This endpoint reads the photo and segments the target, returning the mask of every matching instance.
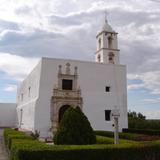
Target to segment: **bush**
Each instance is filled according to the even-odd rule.
[[[40,134],[40,133],[41,132],[36,130],[34,134],[34,132],[31,133],[31,136],[34,138],[32,139],[36,139],[35,140],[39,138]]]
[[[109,137],[100,136],[96,136],[96,143],[99,144],[114,144],[114,139]],[[130,143],[134,144],[138,144],[136,142],[128,140],[120,139],[120,144],[132,144]]]
[[[160,120],[150,120],[138,119],[130,117],[128,119],[128,126],[129,128],[142,129],[149,129],[150,130],[151,129],[156,130],[160,130]]]
[[[143,137],[145,136],[141,134],[131,133],[119,133],[119,137],[122,139],[124,139],[136,141],[140,141],[141,139],[144,140]],[[98,135],[108,137],[112,137],[113,138],[114,137],[114,133],[109,131],[104,131],[100,130],[102,131],[95,131],[95,134]]]
[[[100,142],[106,143],[101,145],[97,144],[91,145],[48,145],[42,142],[36,141],[38,140],[22,139],[12,139],[12,143],[10,153],[10,160],[52,160],[50,159],[57,160],[98,160],[96,159],[103,160],[143,160],[159,160],[160,154],[159,149],[160,151],[160,141],[157,141],[149,143],[128,143],[128,141],[125,142],[118,145],[114,145],[110,144],[113,139],[105,137],[99,136],[97,136],[98,141]],[[11,131],[8,132],[15,134],[16,133]],[[105,144],[108,143],[108,145]]]
[[[27,135],[23,132],[12,129],[5,129],[4,131],[4,135],[5,143],[9,150],[11,147],[13,138],[14,139],[27,139],[30,140],[28,139],[32,140],[33,138],[31,136]]]
[[[114,144],[114,142],[113,138],[110,138],[102,136],[96,136],[96,143],[99,144]]]
[[[94,132],[96,133],[94,134],[106,137],[112,137],[113,139],[114,135],[114,132],[108,131],[98,130]]]
[[[54,143],[57,144],[75,144],[79,145],[86,144],[92,144],[96,143],[96,138],[93,130],[87,118],[80,109],[79,107],[73,108],[74,107],[70,107],[64,114],[62,119],[59,125],[57,132],[54,137]]]
[[[11,151],[11,156],[10,160],[52,160],[50,159],[57,160],[98,160],[96,159],[103,160],[155,160],[159,160],[160,154],[159,149],[160,151],[160,141],[155,142],[150,144],[145,144],[141,143],[137,144],[131,144],[109,145],[58,145],[52,145],[54,146],[44,144],[37,141],[33,141],[19,140],[15,139],[12,146]]]
[[[26,157],[30,156],[32,157],[27,160],[31,160],[35,158],[32,158],[33,154],[29,153],[33,151],[33,149],[38,151],[41,147],[41,149],[45,149],[46,144],[38,141],[37,140],[33,140],[19,139],[13,139],[12,142],[10,153],[10,160],[17,160],[21,159],[26,160]],[[25,151],[29,152],[27,154],[27,156],[20,155],[24,152],[27,152]],[[37,160],[39,160],[38,158]]]
[[[32,137],[28,135],[9,135],[8,138],[8,149],[10,149],[12,145],[12,141],[15,139],[24,139],[22,140],[26,139],[29,140],[33,140],[33,137]]]
[[[155,135],[160,136],[160,130],[156,130],[146,129],[140,129],[130,128],[128,129],[123,129],[123,132],[128,133],[135,133],[142,134],[151,135]]]
[[[9,139],[8,141],[9,135],[25,135],[25,133],[20,131],[14,130],[15,129],[6,128],[8,129],[4,129],[4,136],[5,144],[8,145],[9,143]]]

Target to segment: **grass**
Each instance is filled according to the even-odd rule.
[[[98,136],[97,134],[96,138],[97,144],[101,144],[99,145],[106,144],[114,144],[114,139],[110,137]],[[119,142],[121,144],[137,144],[137,142],[130,140],[120,139]]]
[[[99,159],[100,160],[143,160],[154,160],[158,160],[160,156],[160,140],[150,141],[139,141],[141,142],[135,141],[139,137],[144,135],[128,133],[120,133],[120,144],[114,145],[113,133],[104,131],[97,131],[96,133],[101,135],[96,135],[97,144],[89,145],[49,145],[44,143],[37,140],[33,140],[23,133],[16,131],[8,130],[4,131],[5,137],[7,144],[10,144],[9,151],[10,149],[10,160],[51,160],[51,159],[58,160],[95,160]]]
[[[121,139],[123,139],[135,141],[149,141],[160,140],[160,136],[156,136],[152,135],[154,136],[142,134],[132,133],[119,133],[120,140]],[[96,135],[107,137],[112,137],[112,138],[114,137],[114,133],[109,131],[95,131]]]

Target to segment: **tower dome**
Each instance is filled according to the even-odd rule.
[[[119,64],[119,52],[118,45],[117,34],[108,23],[106,16],[101,27],[100,31],[98,32],[96,37],[97,41],[97,48],[96,52],[95,57],[96,62],[102,63],[113,64]]]
[[[114,32],[114,31],[110,25],[109,26],[108,22],[106,18],[105,21],[102,27],[101,31]]]

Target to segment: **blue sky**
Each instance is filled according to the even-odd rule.
[[[91,0],[26,0],[1,0],[0,3],[0,102],[16,102],[16,87],[27,75],[33,68],[41,57],[43,56],[59,58],[67,58],[93,61],[96,48],[96,42],[95,38],[97,31],[101,28],[103,21],[104,11],[108,10],[108,20],[113,29],[118,32],[120,55],[121,63],[127,65],[128,93],[128,109],[144,113],[149,118],[160,118],[160,35],[160,0]]]

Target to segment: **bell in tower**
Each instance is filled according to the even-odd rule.
[[[118,49],[117,34],[108,23],[108,22],[105,15],[105,18],[104,23],[101,29],[98,33],[96,37],[97,41],[97,50],[95,56],[95,61],[99,63],[114,64],[119,64],[119,52],[120,50]]]

